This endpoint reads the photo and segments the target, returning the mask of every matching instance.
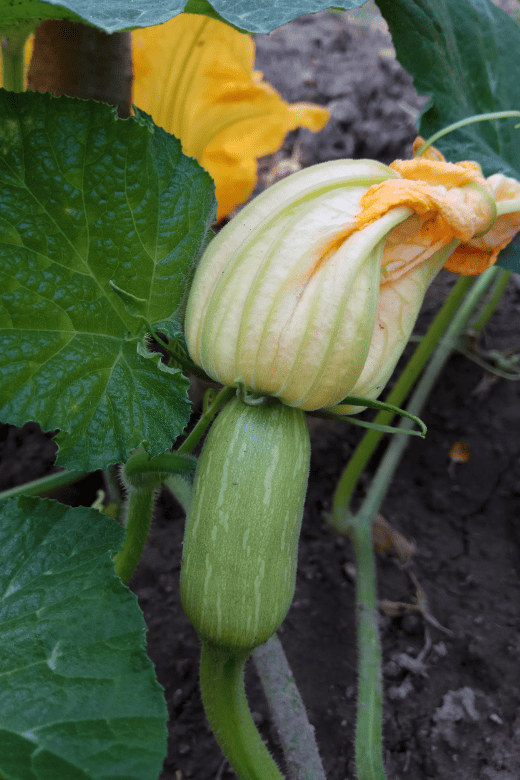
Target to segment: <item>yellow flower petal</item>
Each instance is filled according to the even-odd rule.
[[[163,25],[136,30],[132,33],[134,57],[134,103],[152,116],[154,122],[181,139],[185,153],[196,158],[215,179],[219,218],[247,199],[254,189],[257,176],[257,158],[275,151],[280,147],[287,132],[303,126],[313,131],[321,130],[330,116],[326,109],[310,104],[287,104],[271,86],[263,81],[262,74],[253,70],[255,48],[251,36],[240,33],[222,22],[193,14],[181,14]]]

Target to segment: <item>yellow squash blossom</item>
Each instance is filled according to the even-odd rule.
[[[254,199],[211,242],[199,264],[189,296],[186,315],[186,340],[192,359],[214,379],[229,386],[243,382],[251,391],[280,397],[286,404],[307,410],[329,408],[346,414],[361,408],[339,404],[349,394],[375,399],[385,386],[409,338],[429,283],[451,255],[453,271],[474,274],[474,257],[493,263],[499,250],[520,230],[520,183],[504,177],[485,179],[477,163],[447,163],[439,152],[425,158],[394,162],[390,167],[370,160],[342,160],[316,165],[288,177]]]
[[[185,153],[197,159],[215,180],[219,219],[250,197],[257,180],[257,158],[276,151],[289,131],[302,127],[318,132],[330,118],[327,109],[307,103],[287,104],[270,85],[263,81],[262,74],[253,70],[255,47],[251,36],[238,32],[226,24],[197,14],[181,14],[164,24],[132,32],[134,75],[134,104],[151,115],[155,123],[180,139]]]

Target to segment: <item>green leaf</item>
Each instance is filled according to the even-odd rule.
[[[0,776],[15,780],[157,780],[166,750],[166,709],[163,690],[156,681],[152,664],[145,654],[145,624],[135,596],[124,586],[114,572],[112,554],[121,547],[124,531],[110,518],[90,508],[70,508],[53,501],[26,497],[2,502],[2,522],[0,526],[0,732]]]
[[[276,0],[267,0],[267,2],[251,2],[251,0],[215,0],[211,5],[205,0],[188,0],[185,8],[185,12],[198,13],[223,19],[240,29],[254,33],[268,33],[294,19],[302,15],[314,13],[330,8],[330,4],[322,0]],[[338,10],[346,10],[358,7],[364,4],[367,0],[343,0],[342,4],[333,4]],[[210,12],[214,10],[216,14]]]
[[[146,318],[148,310],[148,302],[146,299],[140,298],[118,287],[113,280],[109,280],[109,285],[112,290],[118,294],[122,301],[126,311],[133,317],[139,317]]]
[[[22,19],[34,18],[42,19],[69,19],[86,22],[110,33],[126,29],[132,29],[160,24],[167,21],[182,12],[198,13],[226,21],[241,30],[257,33],[266,33],[301,15],[320,11],[330,7],[326,0],[286,0],[282,3],[277,0],[252,3],[248,0],[216,0],[211,4],[205,0],[154,0],[90,0],[68,0],[41,2],[37,0],[0,0],[0,16],[4,28]],[[336,8],[349,9],[362,5],[367,0],[345,0]]]
[[[421,117],[420,134],[426,138],[449,124],[476,114],[495,111],[520,109],[520,81],[517,76],[520,47],[520,26],[488,0],[377,0],[377,4],[389,25],[398,59],[413,77],[417,92],[430,96],[431,101]],[[517,117],[504,120],[479,123],[467,126],[440,139],[435,145],[451,161],[474,160],[480,163],[485,174],[502,173],[520,181],[520,130],[514,130]],[[499,265],[520,273],[520,240],[519,236],[499,255]]]
[[[182,154],[179,141],[154,125],[142,111],[130,120],[118,120],[114,110],[104,104],[29,92],[17,95],[0,90],[0,419],[16,425],[35,419],[45,430],[59,429],[59,462],[70,469],[91,470],[126,460],[129,452],[146,440],[150,457],[170,448],[189,418],[188,383],[178,369],[168,369],[140,343],[149,324],[172,338],[179,332],[185,286],[204,247],[215,210],[214,188],[210,176],[193,160]]]

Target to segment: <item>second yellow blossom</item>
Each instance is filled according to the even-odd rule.
[[[286,134],[301,126],[317,132],[326,124],[330,114],[324,108],[307,103],[287,104],[263,78],[261,73],[253,70],[255,47],[251,36],[240,33],[224,23],[195,14],[181,14],[163,25],[137,30],[132,33],[134,72],[134,104],[152,116],[154,122],[180,139],[185,153],[197,159],[215,180],[219,219],[250,197],[257,180],[257,158],[274,152],[280,147]]]

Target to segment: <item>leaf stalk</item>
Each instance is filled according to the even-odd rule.
[[[89,472],[69,470],[64,470],[59,472],[48,475],[21,485],[11,488],[5,491],[0,492],[0,500],[26,495],[38,496],[58,489],[80,480],[86,476]]]

